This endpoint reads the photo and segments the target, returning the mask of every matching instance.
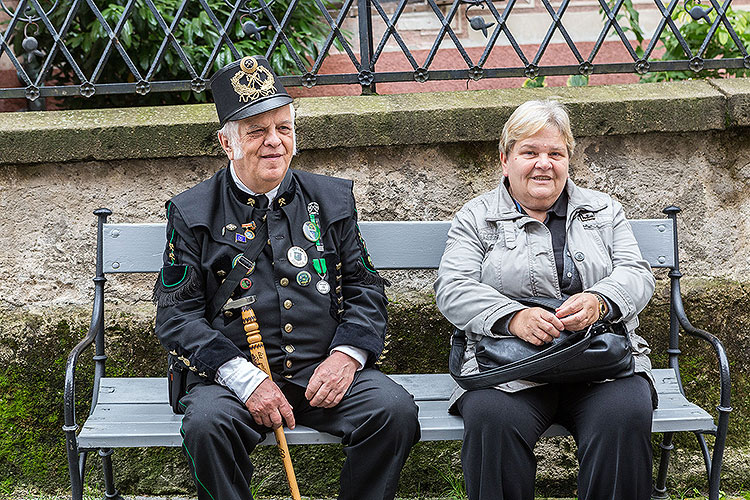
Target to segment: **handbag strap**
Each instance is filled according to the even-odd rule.
[[[205,317],[210,323],[214,319],[221,308],[230,297],[252,264],[258,257],[266,243],[268,234],[266,220],[259,227],[255,237],[251,242],[246,250],[237,259],[235,265],[217,290],[211,301],[206,305]]]

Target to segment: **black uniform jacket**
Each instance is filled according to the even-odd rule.
[[[327,357],[331,349],[340,345],[351,345],[368,351],[367,366],[376,361],[383,349],[387,319],[384,281],[375,271],[359,231],[351,181],[318,175],[290,169],[281,183],[277,197],[267,211],[253,208],[259,198],[243,193],[234,182],[227,167],[206,181],[174,197],[167,204],[167,245],[164,255],[164,265],[158,277],[154,292],[157,308],[155,332],[163,346],[197,374],[213,380],[219,367],[236,356],[250,357],[239,309],[212,318],[205,318],[205,307],[233,266],[233,259],[242,253],[267,214],[268,240],[252,271],[235,291],[233,299],[254,295],[256,299],[252,306],[257,318],[274,380],[285,380],[305,387],[316,366]],[[323,251],[305,236],[302,225],[311,220],[311,211],[320,230]],[[307,263],[299,256],[288,258],[289,248],[301,247],[307,256]],[[322,295],[315,286],[323,278],[330,284],[330,292]],[[313,259],[324,259],[326,273],[316,271]]]

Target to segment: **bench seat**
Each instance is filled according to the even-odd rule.
[[[93,413],[86,421],[78,437],[79,447],[84,449],[159,446],[179,447],[183,443],[180,434],[181,416],[173,414],[165,399],[167,392],[166,378],[103,378],[100,385],[98,402]],[[393,379],[414,395],[420,410],[419,415],[423,441],[462,439],[463,423],[461,418],[447,414],[448,399],[455,384],[449,374],[412,374],[408,375],[391,375]],[[713,432],[715,428],[713,418],[706,411],[691,403],[680,393],[674,371],[670,369],[658,369],[654,371],[661,405],[653,414],[653,432],[686,431]],[[289,444],[314,444],[339,443],[340,439],[329,434],[317,432],[302,425],[293,430],[285,430]],[[555,425],[546,432],[545,436],[564,435],[568,432],[560,426]],[[261,444],[268,445],[275,444],[274,436],[270,432]]]

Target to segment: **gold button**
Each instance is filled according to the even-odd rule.
[[[284,287],[288,286],[289,282],[289,279],[285,277],[280,279],[280,284],[283,288]]]
[[[284,327],[284,330],[288,333],[289,333],[293,330],[293,326],[291,323],[287,323]]]
[[[342,279],[342,275],[336,275],[336,281],[340,281]]]
[[[289,310],[292,306],[293,305],[291,300],[288,299],[284,301],[283,305],[285,309]]]
[[[286,363],[285,362],[287,368],[291,368],[292,366],[292,362],[291,360],[287,360]]]
[[[233,314],[232,311],[225,311],[224,314],[225,317],[230,318],[234,315]]]
[[[341,269],[342,265],[340,262],[336,264],[335,269],[337,270]]]
[[[222,270],[220,270],[216,272],[216,274],[218,277],[222,277],[226,276],[226,271]]]
[[[287,374],[283,376],[288,379],[292,378],[293,375],[289,374]]]
[[[283,348],[289,353],[291,353],[295,351],[295,349],[293,345],[287,345]]]
[[[342,288],[340,285],[336,287],[335,292],[337,293],[341,293]]]

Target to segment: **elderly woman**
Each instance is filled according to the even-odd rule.
[[[503,180],[499,187],[468,202],[454,217],[435,285],[437,305],[447,319],[468,335],[461,375],[479,372],[473,347],[482,336],[514,335],[537,346],[550,342],[564,330],[580,330],[603,318],[624,323],[629,334],[635,358],[635,376],[606,381],[541,384],[520,380],[481,390],[455,391],[452,410],[461,414],[465,425],[462,462],[469,499],[533,499],[536,462],[533,449],[540,436],[554,422],[569,429],[578,446],[578,499],[649,499],[651,491],[652,455],[650,436],[655,395],[646,341],[634,333],[640,312],[652,296],[655,282],[649,266],[643,259],[621,205],[606,194],[576,186],[569,177],[569,162],[575,144],[566,110],[555,101],[530,101],[518,107],[504,126],[499,146]],[[510,298],[534,296],[567,299],[555,312],[524,306]]]

